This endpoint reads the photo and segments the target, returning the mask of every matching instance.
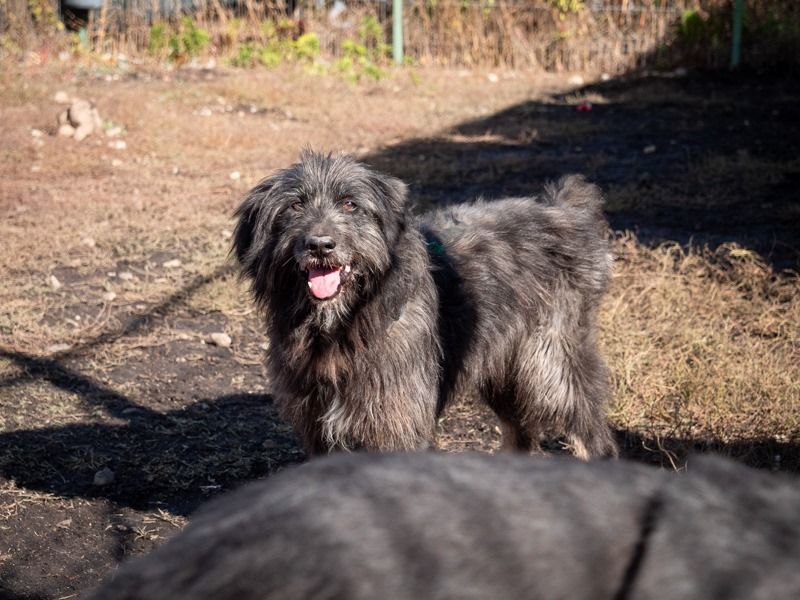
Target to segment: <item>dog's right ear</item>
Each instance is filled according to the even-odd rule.
[[[233,236],[232,247],[231,249],[245,273],[254,277],[253,269],[255,261],[254,257],[257,253],[258,231],[261,218],[261,211],[268,195],[273,186],[272,179],[265,179],[250,191],[240,206],[236,209],[234,216],[237,220]]]

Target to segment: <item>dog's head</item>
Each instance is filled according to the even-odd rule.
[[[399,180],[375,172],[348,156],[330,156],[307,151],[302,154],[300,162],[262,181],[251,190],[236,213],[238,219],[233,240],[233,250],[246,275],[251,278],[254,295],[259,302],[298,300],[314,309],[345,309],[375,285],[391,266],[392,249],[406,226],[406,187]]]

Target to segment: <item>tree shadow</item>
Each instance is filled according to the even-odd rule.
[[[585,174],[603,188],[607,197],[607,213],[613,228],[634,230],[643,242],[654,245],[667,240],[714,247],[730,241],[755,250],[777,268],[800,269],[800,205],[796,192],[800,179],[800,86],[796,80],[774,75],[712,73],[688,74],[633,74],[577,88],[572,92],[521,103],[482,118],[466,121],[430,137],[409,140],[363,157],[365,161],[408,182],[420,210],[466,201],[481,195],[487,199],[537,193],[543,183],[574,171]]]
[[[626,430],[617,430],[616,434],[619,445],[621,458],[673,470],[682,469],[691,463],[691,456],[701,454],[713,454],[720,455],[755,468],[793,473],[800,473],[800,444],[788,441],[784,442],[769,438],[740,439],[735,442],[726,442],[716,439],[701,439],[673,436],[649,436]]]
[[[292,431],[281,421],[269,396],[256,394],[233,394],[211,399],[201,399],[184,409],[162,413],[136,410],[128,415],[125,423],[115,424],[84,423],[0,433],[0,476],[12,480],[20,487],[52,493],[63,497],[106,498],[118,505],[143,510],[160,507],[174,514],[187,515],[209,497],[303,460],[305,455],[295,444]],[[94,484],[95,473],[106,467],[114,472],[114,482],[100,486]]]
[[[16,364],[18,373],[0,380],[0,390],[13,386],[42,382],[77,395],[87,407],[106,417],[101,421],[0,432],[0,477],[13,480],[17,486],[57,494],[64,497],[107,498],[119,505],[142,509],[158,505],[177,514],[187,514],[211,495],[304,459],[304,454],[295,443],[291,430],[279,417],[270,396],[262,394],[236,393],[198,397],[185,408],[162,412],[134,401],[125,393],[84,374],[71,365],[87,357],[90,351],[125,337],[147,332],[209,283],[232,272],[232,266],[226,263],[207,275],[199,276],[145,311],[128,317],[118,329],[104,332],[69,349],[45,357],[0,347],[0,356]],[[114,482],[104,486],[94,485],[94,474],[106,466],[114,472]]]

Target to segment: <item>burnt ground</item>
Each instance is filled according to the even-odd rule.
[[[779,369],[760,372],[766,384],[715,413],[690,407],[737,374],[725,372],[707,389],[688,376],[677,387],[695,385],[677,405],[670,382],[636,393],[636,368],[623,357],[630,336],[614,339],[615,316],[606,317],[606,345],[621,397],[611,413],[625,457],[678,469],[690,451],[716,450],[758,467],[800,472],[796,279],[781,270],[799,267],[800,84],[764,75],[633,76],[576,88],[563,80],[509,73],[493,88],[482,73],[421,72],[422,83],[399,74],[384,83],[356,86],[300,73],[128,73],[108,81],[105,68],[75,66],[74,71],[24,72],[10,82],[19,93],[5,96],[2,163],[9,176],[0,186],[4,239],[2,301],[7,310],[0,329],[0,598],[19,599],[71,599],[92,588],[125,557],[147,552],[174,534],[200,504],[219,493],[306,460],[274,409],[261,362],[265,338],[227,254],[231,211],[244,191],[270,169],[286,165],[304,145],[344,149],[409,182],[420,209],[473,198],[529,193],[543,182],[569,172],[582,172],[605,188],[612,228],[637,232],[637,255],[620,248],[622,277],[612,290],[609,305],[628,307],[627,321],[642,307],[630,299],[627,277],[659,275],[660,242],[673,239],[696,249],[706,244],[715,269],[725,270],[741,256],[751,256],[763,277],[776,318],[759,326],[754,355],[772,352]],[[60,86],[97,98],[113,121],[125,123],[129,148],[121,165],[113,166],[104,140],[77,148],[51,135],[52,92]],[[497,450],[500,430],[481,407],[467,403],[450,408],[440,424],[440,446],[446,450]],[[691,283],[686,296],[702,303],[721,292],[720,307],[752,281],[737,271],[717,287],[716,270],[693,263],[669,267],[669,277]],[[745,338],[759,292],[733,297],[727,321],[742,324],[730,339]],[[208,335],[223,330],[233,338],[230,349],[212,344]],[[29,128],[45,130],[46,146],[30,145]],[[227,107],[203,122],[195,115],[205,106]],[[113,482],[98,486],[94,479],[104,468],[113,471]],[[652,331],[659,355],[669,357],[670,347]],[[691,356],[669,358],[683,370]],[[576,110],[586,100],[591,111]]]

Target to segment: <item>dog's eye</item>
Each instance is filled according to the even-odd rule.
[[[356,210],[358,206],[351,200],[346,198],[341,201],[341,205],[342,209],[346,212],[352,212]]]

